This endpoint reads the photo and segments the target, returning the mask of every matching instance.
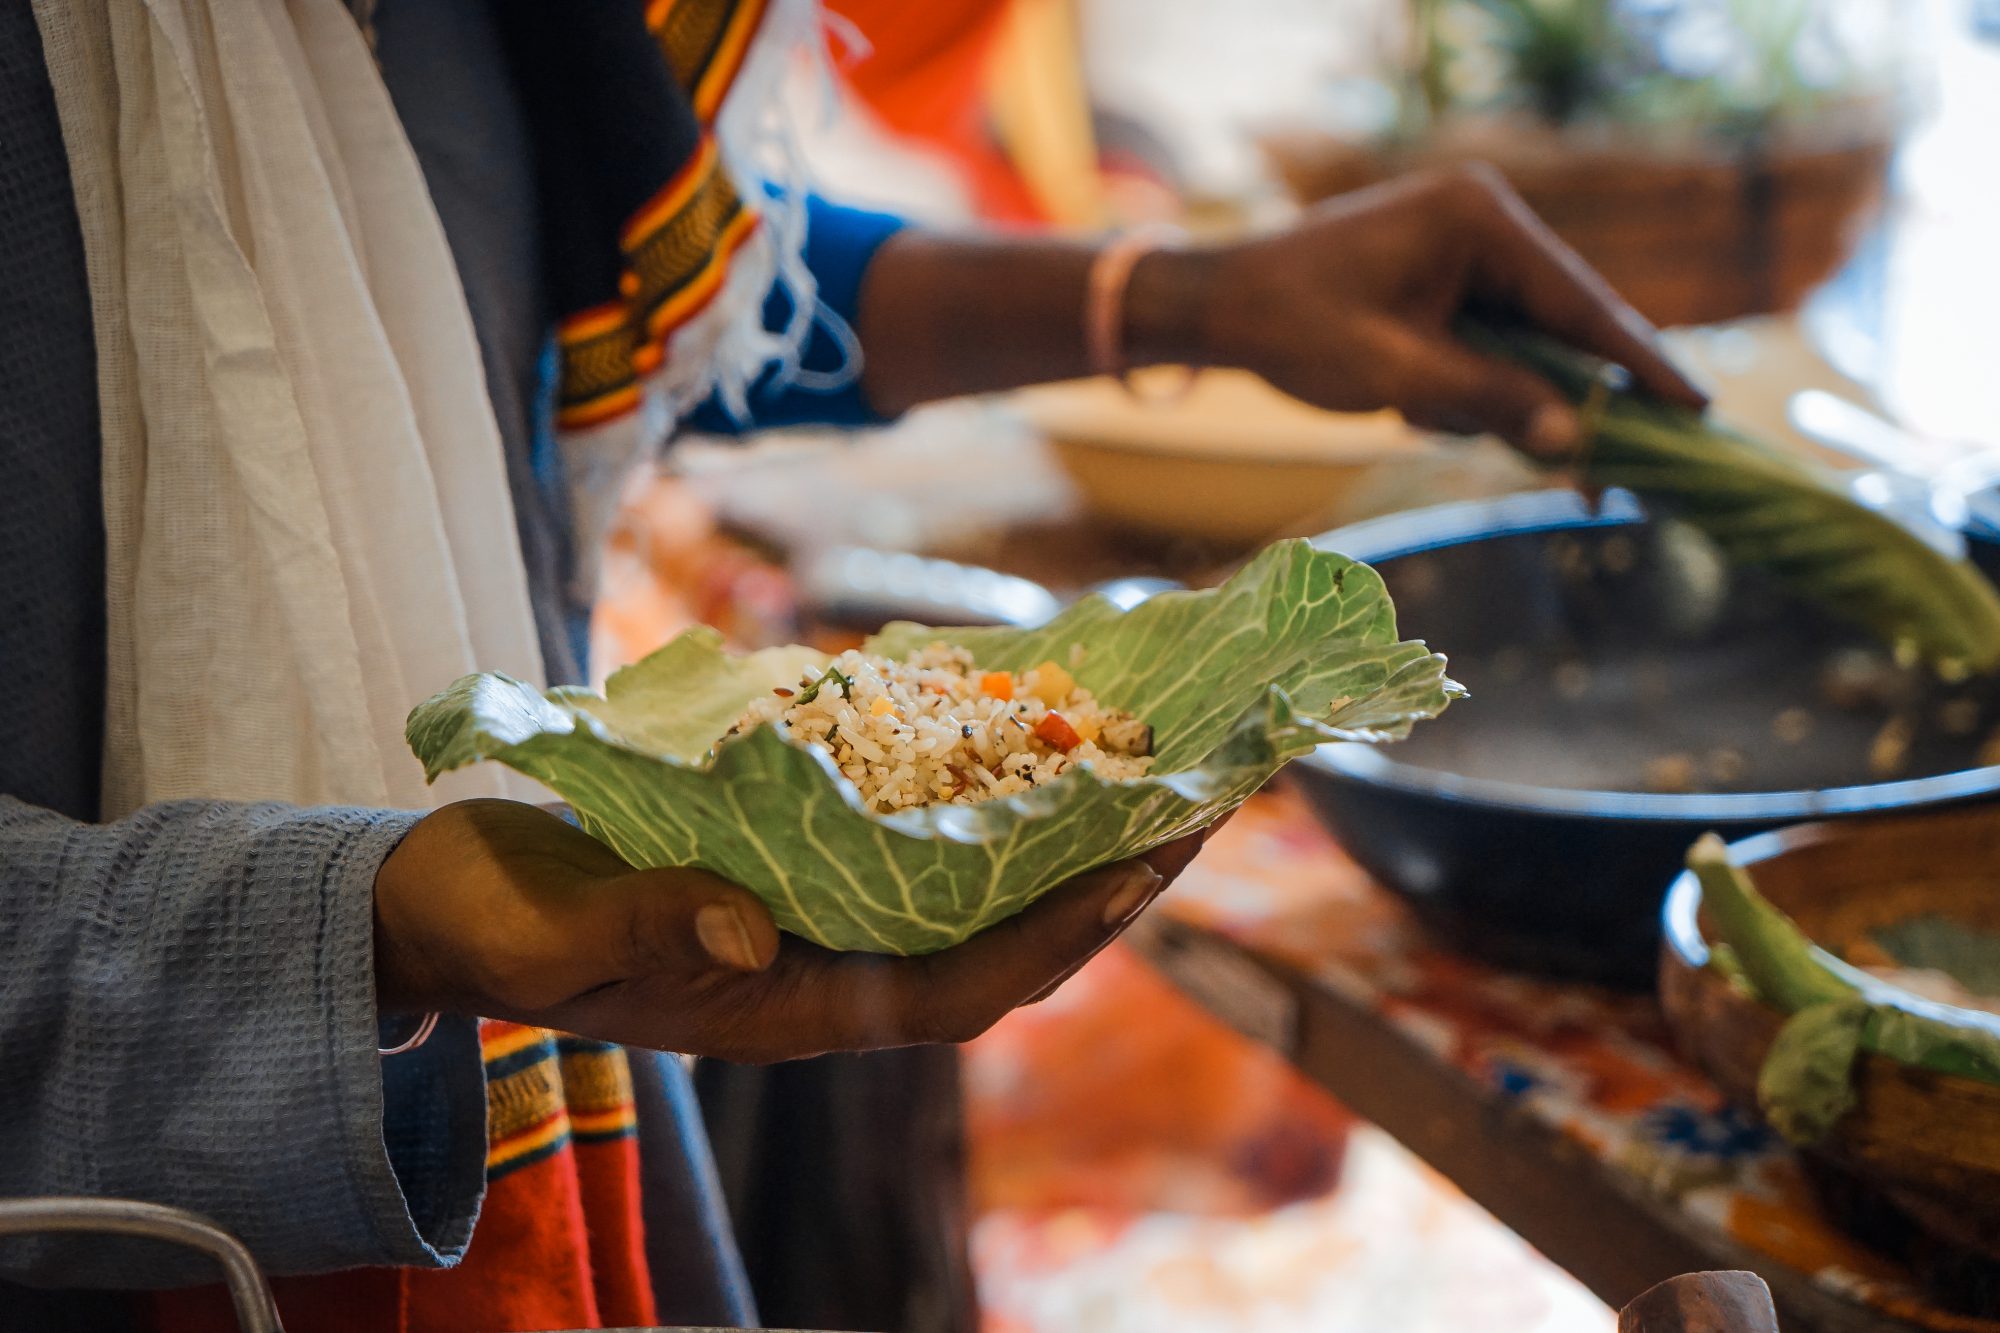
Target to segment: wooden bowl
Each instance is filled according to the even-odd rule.
[[[1987,932],[2000,932],[2000,812],[1987,809],[1792,827],[1743,841],[1733,849],[1764,895],[1821,945],[1837,953],[1896,921],[1934,913]],[[1958,1251],[2000,1264],[2000,1086],[1931,1072],[1864,1052],[1855,1075],[1860,1104],[1807,1154],[1888,1199],[1928,1236]],[[1709,969],[1698,881],[1686,873],[1672,886],[1665,909],[1660,992],[1667,1018],[1683,1048],[1733,1100],[1754,1108],[1758,1070],[1783,1019],[1777,1012],[1746,997]]]
[[[1047,440],[1093,513],[1111,522],[1138,531],[1241,545],[1325,528],[1341,499],[1381,464],[1423,457],[1438,449],[1391,412],[1345,415],[1308,408],[1244,372],[1210,370],[1200,373],[1184,397],[1140,400],[1109,379],[1077,381],[1024,391],[1014,401]]]

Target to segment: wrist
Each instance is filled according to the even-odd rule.
[[[1155,365],[1205,366],[1217,362],[1210,334],[1210,319],[1219,253],[1211,248],[1158,248],[1143,254],[1135,263],[1126,286],[1123,315],[1124,352],[1127,365],[1134,368]]]
[[[385,1019],[414,1017],[441,1008],[440,997],[423,949],[414,941],[404,908],[425,892],[427,827],[434,815],[418,821],[378,867],[374,883],[374,970],[378,1016]]]

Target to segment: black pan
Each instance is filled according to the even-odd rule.
[[[2000,769],[1977,765],[1996,716],[1988,687],[1958,690],[1956,705],[1867,662],[1867,640],[1752,571],[1729,571],[1687,529],[1649,517],[1634,499],[1616,491],[1596,506],[1568,492],[1547,492],[1414,511],[1328,533],[1318,543],[1376,566],[1395,600],[1403,633],[1445,652],[1471,696],[1397,746],[1327,745],[1294,768],[1321,818],[1356,858],[1456,946],[1509,967],[1638,987],[1649,985],[1657,955],[1659,905],[1688,845],[1708,829],[1733,839],[1783,824],[1989,800],[2000,792]],[[1915,724],[1896,781],[1880,781],[1869,758],[1885,723],[1898,713]],[[1893,686],[1900,703],[1855,697]]]

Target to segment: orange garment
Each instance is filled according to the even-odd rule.
[[[900,0],[827,0],[826,10],[853,25],[869,45],[864,55],[840,65],[842,79],[891,132],[944,154],[962,171],[976,213],[990,221],[1042,224],[1050,220],[991,131],[986,97],[990,62],[1010,9],[1010,0],[927,0],[922,5]]]
[[[485,1022],[480,1033],[488,1081],[488,1187],[474,1236],[463,1262],[450,1270],[370,1269],[273,1281],[287,1333],[533,1333],[540,1330],[643,1326],[657,1323],[642,1239],[635,1112],[629,1068],[621,1048],[501,1022]],[[153,1333],[202,1333],[235,1327],[229,1299],[220,1286],[152,1294],[146,1301]]]

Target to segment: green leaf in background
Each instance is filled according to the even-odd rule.
[[[1808,1145],[1821,1140],[1858,1101],[1852,1077],[1872,1008],[1857,995],[1804,1009],[1789,1018],[1774,1039],[1759,1073],[1757,1088],[1759,1108],[1773,1128],[1793,1144]]]
[[[1787,1014],[1818,1005],[1846,1000],[1856,994],[1857,987],[1839,972],[1839,961],[1813,944],[1786,915],[1767,901],[1755,888],[1747,873],[1732,862],[1725,842],[1711,832],[1696,842],[1686,860],[1701,884],[1703,907],[1715,921],[1719,940],[1730,948],[1735,965],[1760,999]]]
[[[1686,408],[1606,385],[1604,363],[1538,334],[1467,324],[1463,336],[1488,350],[1521,362],[1552,380],[1584,408],[1591,432],[1583,454],[1583,474],[1595,486],[1624,488],[1664,507],[1705,533],[1732,562],[1764,568],[1833,614],[1861,626],[1892,647],[1906,645],[1943,674],[1986,673],[2000,668],[2000,594],[1970,562],[1945,556],[1892,519],[1853,500],[1837,475],[1804,459],[1739,434]]]
[[[1908,918],[1873,933],[1874,940],[1902,967],[1933,970],[1946,974],[1974,995],[2000,998],[2000,935],[1979,931],[1935,914]]]
[[[1063,880],[1205,826],[1242,801],[1286,762],[1325,741],[1395,739],[1463,693],[1424,644],[1397,640],[1392,603],[1368,567],[1297,541],[1273,545],[1219,589],[1161,594],[1124,613],[1100,597],[1085,600],[1037,630],[888,627],[865,650],[897,657],[938,640],[969,648],[982,668],[1020,670],[1055,659],[1107,706],[1130,710],[1154,728],[1156,765],[1144,779],[1111,783],[1080,767],[1030,792],[970,806],[943,804],[884,815],[870,814],[824,753],[790,745],[768,726],[716,743],[751,701],[822,666],[826,656],[798,646],[733,657],[712,630],[694,629],[608,681],[604,698],[578,688],[541,692],[501,675],[468,676],[411,713],[407,737],[430,776],[482,759],[507,763],[568,800],[583,826],[637,866],[701,866],[756,891],[784,929],[830,947],[912,955],[946,947],[1017,911]]]

